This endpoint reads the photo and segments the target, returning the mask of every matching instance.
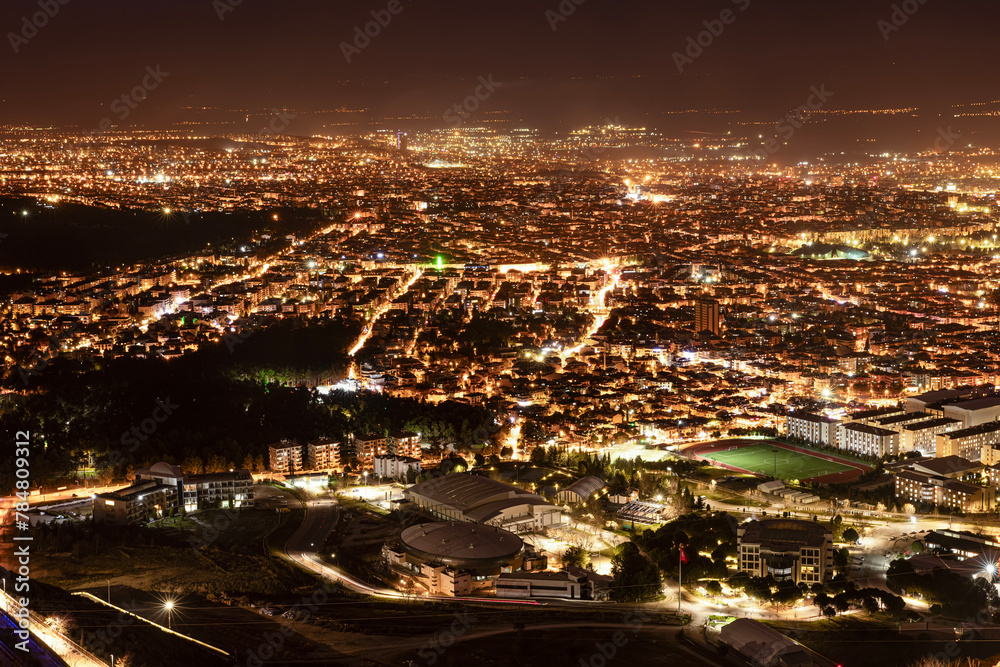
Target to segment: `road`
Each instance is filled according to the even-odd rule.
[[[11,665],[30,664],[23,660],[29,656],[45,667],[67,667],[67,663],[60,658],[55,652],[37,638],[32,631],[28,640],[29,652],[23,652],[13,646],[21,640],[13,635],[13,631],[18,628],[17,622],[4,611],[0,611],[0,632],[2,632],[2,644],[4,655],[2,663]],[[7,662],[12,659],[17,662]]]
[[[384,598],[401,599],[403,594],[387,588],[374,587],[342,570],[323,563],[317,554],[329,533],[334,529],[339,518],[339,509],[335,500],[309,500],[305,504],[305,516],[299,528],[287,541],[284,548],[287,557],[302,567],[321,576],[338,581],[348,588],[357,592]]]

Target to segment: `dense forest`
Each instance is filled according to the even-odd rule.
[[[167,257],[246,242],[255,234],[269,232],[277,245],[284,243],[284,235],[310,232],[321,224],[323,218],[317,210],[276,208],[272,210],[238,212],[153,211],[137,209],[116,210],[82,204],[41,202],[32,197],[0,196],[0,268],[79,271],[130,264],[150,259]]]
[[[260,468],[266,461],[266,445],[286,438],[302,443],[321,436],[340,438],[350,433],[379,433],[405,428],[419,428],[438,444],[473,445],[484,433],[496,433],[496,417],[485,409],[454,402],[432,405],[413,399],[398,399],[371,392],[333,392],[323,395],[315,390],[287,384],[281,379],[292,376],[345,377],[350,361],[345,351],[358,334],[357,321],[335,319],[314,321],[284,320],[244,338],[241,345],[217,344],[177,359],[120,359],[99,362],[84,368],[73,362],[58,358],[33,380],[29,393],[5,393],[0,399],[0,438],[13,445],[16,431],[30,431],[32,482],[37,483],[57,475],[70,476],[92,456],[100,477],[121,478],[128,469],[163,460],[177,463],[200,460],[207,471],[235,466]],[[0,485],[12,486],[13,460],[0,461]],[[3,449],[13,455],[13,446]]]

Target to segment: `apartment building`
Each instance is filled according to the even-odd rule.
[[[796,413],[787,416],[786,427],[788,436],[802,439],[814,445],[837,446],[837,428],[841,421],[824,416],[808,413]]]
[[[148,521],[167,516],[172,512],[194,512],[205,509],[232,509],[252,507],[254,503],[253,479],[249,470],[235,470],[226,472],[186,475],[179,466],[161,462],[137,471],[133,484],[126,488],[95,496],[93,503],[95,521],[105,521],[120,525]]]
[[[937,457],[953,455],[974,461],[979,459],[985,466],[992,466],[1000,463],[1000,421],[993,421],[971,427],[938,434],[936,438],[937,448]]]
[[[840,449],[859,455],[877,457],[882,457],[899,454],[900,437],[896,431],[886,429],[861,423],[850,423],[841,426],[841,439],[839,445]]]
[[[286,473],[293,472],[298,472],[303,470],[302,452],[302,446],[296,443],[286,440],[282,440],[281,442],[269,445],[269,467],[272,472]]]
[[[338,470],[341,466],[341,443],[327,438],[321,438],[307,443],[307,458],[308,468],[313,471],[324,470]]]

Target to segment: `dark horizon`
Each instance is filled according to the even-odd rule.
[[[246,1],[233,6],[231,0],[155,2],[139,6],[109,0],[96,7],[50,0],[57,10],[34,35],[23,19],[41,11],[38,2],[17,1],[0,10],[7,43],[3,48],[8,85],[0,105],[4,125],[94,129],[107,117],[124,127],[166,129],[203,120],[206,108],[227,110],[227,117],[273,109],[296,109],[298,116],[288,130],[302,134],[335,133],[362,118],[362,126],[447,127],[445,112],[476,92],[480,76],[500,84],[469,117],[468,125],[504,117],[510,124],[561,131],[615,117],[628,124],[670,128],[676,112],[692,109],[738,111],[752,119],[778,118],[805,101],[813,85],[835,91],[829,110],[916,108],[924,118],[950,113],[953,107],[1000,99],[982,68],[1000,55],[990,30],[999,9],[974,3],[839,3],[835,5],[764,4],[756,0],[722,0],[713,4],[639,2],[626,8],[593,0],[577,5],[567,0],[561,6],[575,8],[569,16],[558,15],[560,2],[511,2],[498,7],[466,7],[450,1],[426,5],[400,0],[392,16],[385,2],[332,4],[294,0],[277,9]],[[164,74],[123,120],[112,104],[147,79],[147,66]],[[676,58],[706,27],[707,20],[721,33],[679,72]],[[392,17],[361,51],[345,48],[374,13]],[[726,131],[710,118],[683,123],[681,130]],[[896,29],[889,29],[895,5],[917,9]],[[361,110],[333,120],[319,118],[317,112],[338,109]],[[728,11],[729,25],[717,22]]]

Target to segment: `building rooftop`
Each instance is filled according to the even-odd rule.
[[[945,406],[947,409],[959,409],[971,412],[1000,406],[1000,396],[989,396],[991,397],[980,398],[964,401],[962,401]]]
[[[419,495],[464,512],[493,498],[512,498],[523,495],[524,500],[537,499],[545,503],[540,497],[525,490],[484,477],[465,473],[452,473],[416,484],[407,489],[408,493]]]
[[[522,540],[516,535],[500,528],[465,522],[436,522],[417,525],[404,529],[400,535],[400,542],[409,549],[418,551],[431,556],[453,559],[490,559],[512,557],[518,554],[524,546]]]
[[[757,543],[782,549],[786,549],[791,545],[797,545],[818,547],[824,545],[827,539],[832,537],[831,531],[817,522],[791,519],[762,519],[748,522],[740,526],[742,533],[740,541],[753,544]]]

